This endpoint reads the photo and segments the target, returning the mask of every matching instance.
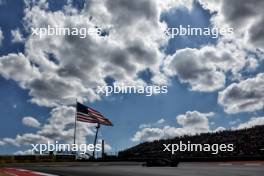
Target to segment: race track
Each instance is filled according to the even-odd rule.
[[[256,162],[222,163],[180,163],[178,167],[145,167],[141,166],[141,163],[117,162],[113,163],[90,163],[49,163],[45,164],[41,163],[37,164],[16,164],[1,166],[6,168],[8,167],[24,169],[56,175],[65,176],[262,176],[264,172],[264,162]]]

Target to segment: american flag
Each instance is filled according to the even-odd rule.
[[[77,101],[76,112],[76,120],[79,121],[90,123],[97,123],[109,126],[113,126],[112,122],[106,118],[99,112],[78,102]]]

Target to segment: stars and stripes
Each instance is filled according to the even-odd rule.
[[[76,112],[76,120],[79,121],[90,123],[97,123],[109,126],[113,126],[112,122],[106,118],[99,112],[78,102],[77,101]]]

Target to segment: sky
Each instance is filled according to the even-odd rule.
[[[56,140],[62,142],[73,143],[73,135],[76,97],[82,103],[99,111],[113,122],[114,127],[102,126],[99,132],[99,138],[106,141],[108,152],[116,152],[135,145],[141,142],[184,135],[211,132],[227,129],[232,130],[264,124],[264,53],[264,37],[263,26],[264,22],[263,1],[255,0],[253,4],[246,0],[220,1],[202,0],[198,1],[184,0],[159,0],[155,1],[145,0],[138,1],[120,0],[64,0],[60,1],[42,0],[0,0],[0,112],[1,116],[0,131],[0,154],[24,154],[28,152],[32,144]],[[78,27],[93,26],[99,26],[107,31],[106,35],[83,38],[76,36],[46,36],[41,38],[32,34],[30,30],[33,27],[44,27],[48,25],[64,27],[74,26]],[[168,92],[164,94],[156,94],[152,96],[147,96],[140,94],[114,94],[107,96],[97,94],[95,88],[99,86],[113,85],[113,83],[124,83],[128,85],[168,85]],[[181,25],[204,28],[232,28],[234,32],[230,35],[223,35],[216,38],[209,36],[178,36],[174,38],[164,37],[164,31],[169,28],[175,28]],[[92,143],[95,133],[95,124],[77,122],[77,143]]]

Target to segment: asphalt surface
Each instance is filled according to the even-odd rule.
[[[62,176],[264,176],[264,163],[242,163],[244,162],[238,163],[180,163],[178,167],[143,167],[140,163],[119,162],[111,163],[90,163],[51,163],[21,164],[3,165],[0,167],[8,167],[25,169],[30,170],[52,174]]]

